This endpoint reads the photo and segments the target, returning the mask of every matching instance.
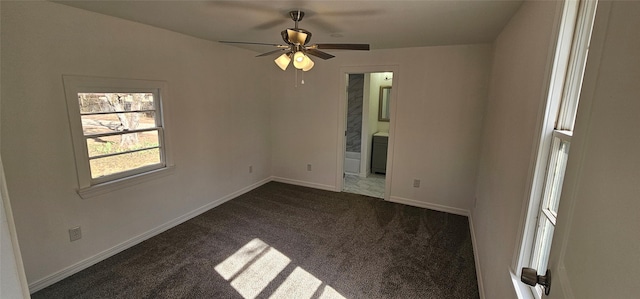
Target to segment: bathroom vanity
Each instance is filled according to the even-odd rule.
[[[386,174],[387,157],[388,137],[388,133],[384,132],[378,132],[373,135],[372,147],[371,164],[371,173],[377,173]]]

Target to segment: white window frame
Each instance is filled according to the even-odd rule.
[[[170,152],[168,143],[165,105],[167,86],[165,81],[142,80],[63,75],[63,80],[72,140],[78,181],[78,194],[83,198],[93,197],[172,173],[174,167]],[[87,145],[82,126],[81,115],[78,100],[78,93],[149,93],[153,94],[156,117],[156,126],[158,130],[158,136],[160,156],[160,163],[129,170],[94,179],[91,175]]]
[[[545,192],[549,190],[547,183],[552,176],[547,171],[555,166],[559,141],[570,142],[574,124],[591,34],[597,1],[593,0],[565,0],[563,4],[563,11],[550,81],[547,104],[542,125],[540,138],[530,191],[525,222],[523,224],[520,246],[512,269],[519,279],[520,271],[523,267],[532,267],[532,263],[543,254],[543,259],[548,259],[549,252],[541,253],[535,253],[536,239],[541,217],[548,217],[555,227],[556,214],[545,212],[543,208]],[[543,292],[542,286],[529,287],[531,297],[541,299]],[[537,269],[539,275],[544,275],[545,269]]]

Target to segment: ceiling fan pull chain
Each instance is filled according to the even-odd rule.
[[[304,85],[305,84],[304,77],[304,71],[300,73],[302,74],[301,77],[302,77],[301,84]]]

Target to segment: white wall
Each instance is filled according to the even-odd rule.
[[[492,50],[490,45],[465,45],[455,46],[378,50],[367,52],[339,52],[334,59],[317,62],[313,70],[305,74],[305,85],[294,88],[293,71],[284,75],[272,76],[272,132],[273,174],[278,177],[300,181],[313,186],[335,190],[337,167],[338,130],[341,67],[364,66],[397,65],[399,70],[394,76],[394,88],[398,92],[395,124],[395,145],[393,159],[391,194],[393,199],[408,200],[415,204],[434,204],[462,210],[469,210],[473,203],[482,121],[487,92]],[[412,188],[414,177],[423,180],[420,188]],[[307,171],[305,166],[309,163],[313,165],[313,171]]]
[[[265,76],[266,66],[245,58],[253,53],[156,28],[48,2],[2,2],[2,57],[2,116],[2,142],[1,153],[5,164],[6,178],[29,284],[39,283],[64,269],[195,210],[268,178],[270,174],[269,105]],[[166,111],[176,169],[172,175],[90,199],[81,199],[76,192],[77,180],[62,81],[62,74],[87,75],[123,78],[166,80],[169,87]],[[67,228],[82,226],[83,239],[70,243]],[[253,165],[253,174],[248,173],[249,165]]]
[[[477,250],[486,298],[514,298],[515,295],[509,272],[518,241],[523,204],[527,201],[529,174],[535,152],[538,124],[541,120],[541,106],[546,100],[547,74],[554,48],[553,40],[558,37],[553,25],[560,8],[559,2],[545,1],[525,1],[519,10],[509,22],[494,44],[493,65],[490,88],[484,123],[481,158],[479,163],[476,206],[471,214],[476,237]]]
[[[640,35],[638,31],[640,27],[640,3],[632,1],[613,1],[599,3],[576,123],[559,211],[558,222],[549,265],[555,277],[549,298],[637,298],[640,293],[640,237],[640,199],[640,99]]]
[[[28,298],[28,292],[25,274],[14,222],[12,210],[6,186],[4,167],[0,157],[0,298]]]
[[[89,258],[139,235],[273,175],[293,181],[333,190],[336,184],[340,85],[342,67],[388,65],[398,66],[394,84],[397,94],[396,101],[393,165],[391,199],[413,204],[447,208],[463,213],[473,207],[483,122],[492,61],[492,46],[485,44],[351,52],[341,51],[334,60],[316,61],[316,67],[305,75],[306,84],[294,87],[294,73],[290,70],[283,73],[269,60],[246,60],[252,53],[155,28],[47,2],[2,2],[2,156],[6,158],[7,180],[29,283],[41,282],[69,266]],[[169,84],[169,118],[176,171],[173,175],[91,199],[82,200],[76,193],[77,182],[61,78],[63,74],[166,80]],[[487,134],[480,178],[479,193],[479,216],[476,224],[481,230],[486,267],[506,265],[505,254],[492,259],[487,243],[494,237],[494,219],[510,216],[499,213],[513,210],[505,196],[519,191],[519,175],[530,138],[536,92],[542,83],[537,81],[540,61],[547,53],[544,45],[549,43],[548,15],[553,4],[528,3],[498,43],[493,67],[501,69],[492,83],[493,99],[485,126],[498,130]],[[506,155],[509,161],[499,161],[497,176],[516,183],[503,194],[498,192],[490,162],[495,156],[487,150]],[[82,225],[84,239],[72,243],[68,241],[67,228]],[[421,188],[412,188],[413,178],[422,179]],[[520,112],[517,116],[500,116],[503,111]],[[515,241],[506,231],[507,247]],[[505,131],[514,133],[506,140],[500,133]],[[491,290],[504,289],[499,281]],[[248,165],[253,165],[254,173],[248,174]],[[515,73],[523,79],[509,78]],[[309,162],[314,170],[305,170]]]

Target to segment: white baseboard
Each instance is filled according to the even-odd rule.
[[[251,185],[234,192],[167,222],[161,225],[112,247],[99,253],[56,272],[43,278],[29,284],[29,292],[33,293],[45,288],[112,256],[125,250],[180,224],[197,216],[215,207],[265,184],[271,181],[271,178],[267,178]]]
[[[400,197],[390,196],[389,201],[408,205],[418,207],[425,208],[438,211],[445,212],[458,215],[466,216],[470,216],[469,210],[446,206],[432,203],[403,198]]]
[[[485,294],[483,285],[482,272],[480,267],[480,263],[479,259],[475,233],[472,215],[471,212],[468,217],[470,233],[471,237],[473,250],[474,254],[475,267],[476,271],[477,281],[478,288],[480,299],[485,299]]]
[[[284,183],[301,186],[330,191],[336,191],[336,186],[332,186],[328,185],[320,184],[304,181],[290,179],[279,177],[271,177],[271,180],[274,181]]]

